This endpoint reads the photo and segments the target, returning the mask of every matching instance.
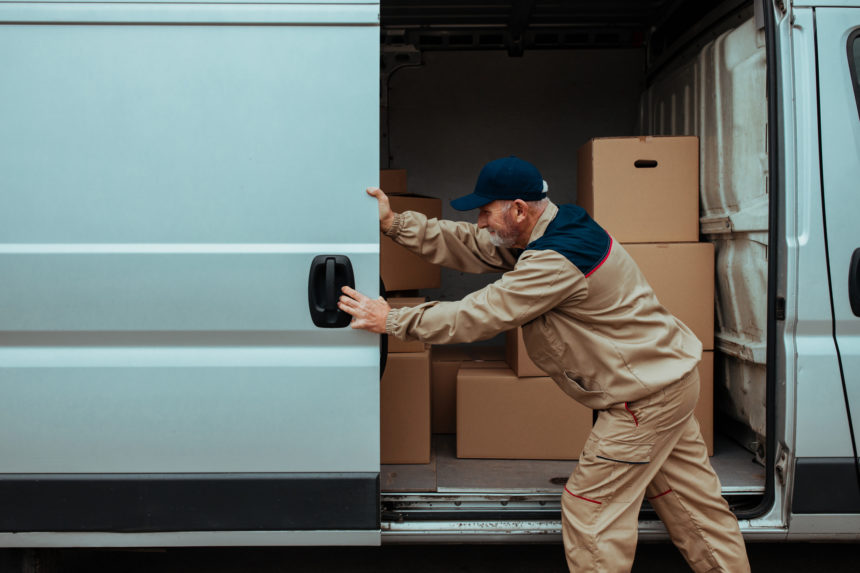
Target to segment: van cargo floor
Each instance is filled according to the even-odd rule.
[[[448,434],[433,435],[430,464],[411,464],[381,465],[381,489],[383,493],[424,492],[447,493],[491,493],[495,492],[542,493],[560,493],[568,477],[575,467],[577,461],[509,460],[487,459],[457,459],[456,454],[456,436]],[[761,494],[764,490],[765,475],[764,468],[753,461],[753,455],[726,437],[717,435],[715,439],[715,454],[710,460],[721,481],[724,494],[739,495]]]

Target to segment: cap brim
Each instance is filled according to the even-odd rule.
[[[473,193],[451,201],[450,204],[455,210],[462,211],[467,211],[475,209],[490,203],[495,199],[483,197]]]

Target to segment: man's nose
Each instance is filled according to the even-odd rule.
[[[478,222],[477,225],[479,229],[481,229],[487,227],[487,218],[484,214],[480,214],[478,218]]]

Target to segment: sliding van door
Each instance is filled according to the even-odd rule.
[[[821,202],[825,234],[823,274],[807,280],[829,287],[829,301],[819,301],[830,311],[813,327],[822,341],[819,349],[835,353],[834,384],[830,385],[828,403],[839,408],[829,411],[813,410],[814,403],[801,403],[797,406],[806,410],[805,419],[835,420],[842,431],[837,435],[828,435],[820,429],[816,435],[802,437],[809,444],[813,437],[821,444],[830,446],[829,451],[804,447],[796,463],[793,511],[799,514],[831,514],[860,513],[860,471],[857,464],[857,446],[860,441],[860,298],[860,225],[857,220],[860,209],[860,81],[857,76],[860,63],[860,8],[818,7],[806,12],[806,30],[811,16],[814,27],[817,82]],[[810,425],[805,427],[813,435],[816,426]],[[818,228],[818,222],[812,221],[812,229]]]
[[[346,1],[271,4],[228,2],[49,3],[21,2],[0,5],[0,320],[0,545],[158,545],[375,544],[379,542],[379,337],[334,324],[329,298],[340,279],[371,295],[378,289],[378,220],[376,202],[363,191],[378,181],[378,3]]]

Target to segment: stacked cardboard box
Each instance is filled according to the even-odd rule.
[[[705,350],[713,350],[714,340],[714,245],[710,243],[658,243],[654,244],[625,244],[624,247],[637,264],[662,305],[689,328],[702,342]]]
[[[557,419],[553,422],[560,424],[560,430],[569,434],[563,442],[559,442],[559,437],[551,434],[544,438],[547,442],[547,447],[555,450],[554,455],[562,457],[558,459],[577,459],[592,427],[592,411],[581,405],[563,392],[531,359],[527,353],[523,338],[522,327],[506,332],[506,361],[516,379],[524,382],[524,385],[514,385],[511,379],[508,383],[511,390],[530,386],[553,398],[555,402],[552,408],[546,409],[547,419],[552,419],[555,412],[559,407],[567,411],[567,416],[563,419]],[[531,413],[540,416],[541,412]],[[557,391],[550,391],[551,386]]]
[[[701,381],[700,398],[696,412],[709,453],[713,456],[713,406],[714,298],[714,246],[710,243],[676,243],[672,244],[628,244],[624,246],[635,261],[654,291],[661,304],[689,328],[702,342],[704,350],[699,372]]]
[[[380,234],[380,274],[386,289],[389,293],[401,291],[413,291],[425,288],[437,288],[441,286],[440,266],[429,263],[397,244],[392,239]],[[441,218],[441,199],[425,197],[408,194],[407,181],[407,171],[403,169],[384,169],[380,171],[380,188],[388,195],[390,206],[394,212],[413,211],[419,212],[430,218]]]
[[[403,341],[393,336],[388,336],[388,353],[422,352],[429,349],[429,345],[420,341]],[[388,304],[392,309],[396,309],[415,306],[422,303],[427,302],[426,297],[399,297],[395,296],[387,299]]]
[[[698,137],[620,137],[592,139],[578,150],[578,175],[577,202],[620,243],[698,242]]]
[[[504,354],[500,346],[455,345],[451,346],[433,346],[431,351],[432,433],[451,434],[456,432],[457,374],[461,368],[505,368]]]
[[[397,244],[389,237],[381,234],[380,243],[380,272],[387,291],[393,291],[414,290],[426,288],[438,288],[441,284],[441,274],[439,266],[425,261],[418,256]],[[422,197],[407,195],[394,195],[389,197],[390,206],[395,212],[416,211],[424,214],[429,218],[441,218],[441,200],[434,198]]]
[[[406,170],[400,169],[384,169],[380,171],[380,183],[379,187],[384,191],[386,195],[403,195],[407,193],[407,174]]]
[[[506,360],[508,364],[517,375],[521,377],[546,376],[545,372],[535,365],[529,356],[526,350],[523,338],[522,328],[518,327],[515,329],[511,330],[506,333]]]
[[[578,203],[625,248],[637,264],[663,306],[691,329],[702,342],[706,352],[699,367],[702,384],[699,404],[696,411],[709,451],[713,456],[713,356],[714,246],[710,243],[698,243],[698,137],[638,137],[593,139],[580,148],[578,155]]]
[[[714,452],[714,436],[713,423],[714,417],[713,384],[714,352],[712,348],[704,351],[698,370],[700,377],[700,398],[695,410],[695,414],[699,422],[704,440],[711,456]],[[528,358],[522,339],[522,333],[521,328],[508,332],[508,339],[506,361],[512,372],[521,378],[538,376],[543,372]]]
[[[429,346],[422,342],[405,342],[389,335],[386,368],[380,383],[380,407],[381,461],[388,464],[429,463],[431,442],[430,415],[431,408],[430,395],[430,357]],[[392,308],[410,307],[427,301],[422,297],[396,297],[387,299]]]
[[[519,377],[509,368],[484,369],[460,368],[457,378],[457,456],[461,458],[535,459],[565,460],[578,458],[592,425],[592,411],[568,397],[550,377]]]
[[[381,463],[392,464],[429,463],[431,442],[430,425],[430,364],[429,350],[421,352],[399,353],[390,353],[387,358],[386,368],[380,383],[380,403]]]
[[[508,332],[505,350],[505,365],[500,368],[461,367],[457,374],[457,408],[456,412],[457,456],[461,458],[544,459],[566,460],[578,458],[592,427],[592,412],[564,393],[557,384],[532,362],[525,351],[521,328]]]

